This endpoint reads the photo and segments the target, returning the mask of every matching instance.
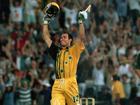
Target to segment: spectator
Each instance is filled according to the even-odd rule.
[[[93,78],[94,84],[97,88],[97,92],[103,91],[102,90],[102,88],[105,84],[105,69],[103,67],[103,61],[99,61],[95,64],[97,65],[94,65],[92,76]]]
[[[126,105],[125,98],[126,98],[125,93],[122,82],[121,83],[120,78],[116,75],[114,75],[113,78],[112,91],[113,100],[115,104],[116,105]]]
[[[30,85],[28,81],[24,79],[23,80],[22,78],[21,83],[19,83],[19,91],[18,89],[19,97],[19,101],[18,99],[19,105],[31,105],[32,101],[31,96],[31,89]]]
[[[3,99],[4,91],[4,84],[5,86],[3,79],[2,75],[1,77],[0,75],[0,102],[3,103]]]
[[[32,60],[31,63],[31,67],[30,71],[31,75],[33,75],[35,79],[38,79],[39,75],[39,71],[37,63],[35,60]]]
[[[15,95],[13,85],[11,83],[7,83],[5,86],[5,89],[3,97],[3,105],[15,105],[15,100],[14,99]]]
[[[22,21],[23,23],[23,4],[19,1],[15,1],[11,0],[10,7],[11,15],[10,13],[11,18],[10,16],[11,22],[15,22],[16,23],[21,24]]]
[[[9,18],[10,20],[9,16],[10,18],[10,0],[1,0],[0,3],[0,23],[7,23],[5,24],[9,23]]]
[[[129,103],[129,99],[131,91],[131,86],[129,76],[128,78],[127,74],[123,74],[122,77],[122,81],[125,93],[126,97],[126,105],[130,104]]]
[[[139,13],[140,12],[140,8],[139,1],[137,0],[133,0],[135,1],[128,0],[128,3],[130,15],[131,18],[133,23],[132,24],[134,27],[136,25],[136,21]]]
[[[36,15],[35,11],[38,6],[37,0],[24,0],[22,1],[25,6],[24,9],[24,22],[28,24],[35,24],[37,22],[36,19]]]
[[[117,7],[118,17],[119,15],[120,21],[124,21],[124,23],[127,19],[127,13],[128,9],[127,11],[128,5],[128,1],[126,0],[115,0]]]
[[[75,8],[75,4],[72,2],[69,3],[68,2],[66,8],[65,6],[63,7],[65,14],[65,21],[66,19],[65,24],[66,28],[68,28],[72,25],[77,23],[77,8]]]

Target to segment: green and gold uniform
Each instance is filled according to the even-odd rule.
[[[49,47],[49,52],[52,57],[55,61],[56,73],[56,79],[53,86],[52,91],[52,96],[51,105],[65,105],[66,102],[67,104],[68,105],[79,105],[79,95],[77,82],[76,78],[77,66],[80,56],[80,55],[85,48],[84,44],[83,43],[79,41],[78,43],[78,41],[73,44],[73,45],[68,48],[61,48],[57,46],[53,43],[52,44],[50,48]]]

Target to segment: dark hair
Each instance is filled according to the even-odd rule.
[[[73,42],[73,37],[69,32],[68,35],[69,39],[72,39]]]
[[[73,42],[73,38],[72,34],[65,30],[61,33],[61,35],[66,33],[67,35],[68,33],[68,38],[71,39],[72,39],[71,45]]]
[[[124,74],[120,77],[123,78],[128,78],[128,75],[126,74]]]
[[[73,35],[72,37],[71,33],[66,30],[63,30],[63,33],[62,31],[61,35],[65,33],[67,33],[70,40],[71,38],[73,41]]]
[[[114,76],[113,74],[113,80],[115,81],[120,80],[120,77],[119,76],[115,74]]]

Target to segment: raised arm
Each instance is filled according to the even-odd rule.
[[[87,12],[85,11],[80,11],[78,16],[79,30],[78,39],[81,39],[79,40],[84,41],[85,37],[85,30],[83,21],[86,19],[87,19]]]
[[[43,38],[47,44],[49,48],[50,48],[52,41],[50,37],[50,35],[48,27],[48,21],[44,21],[43,28]]]
[[[58,13],[60,9],[58,4],[54,2],[50,2],[52,3],[47,4],[45,8],[43,10],[44,15],[43,22],[44,20],[43,29],[43,37],[49,48],[51,46],[52,40],[51,40],[49,31],[48,26],[49,21],[50,21],[54,16],[55,18]]]
[[[83,22],[79,23],[79,32],[78,37],[82,42],[85,38],[85,30]]]

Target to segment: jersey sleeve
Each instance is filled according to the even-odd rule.
[[[83,42],[81,41],[76,41],[75,44],[75,48],[77,52],[81,53],[85,48],[85,46]]]
[[[81,53],[84,51],[85,47],[84,43],[80,41],[76,42],[75,42],[73,46],[73,53],[78,60],[79,58]]]

